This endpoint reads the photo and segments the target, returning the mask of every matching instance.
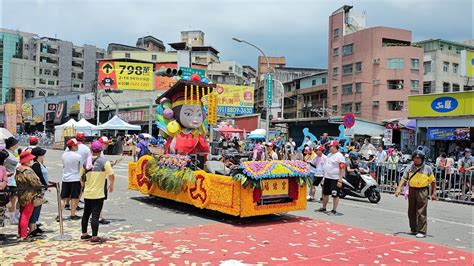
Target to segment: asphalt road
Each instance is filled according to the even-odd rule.
[[[233,217],[210,211],[202,210],[186,205],[167,200],[153,198],[127,189],[127,165],[132,157],[124,157],[122,161],[114,167],[116,179],[115,191],[109,197],[104,206],[105,217],[110,220],[112,224],[100,226],[100,233],[107,234],[130,232],[151,231],[168,228],[178,228],[218,223],[235,224],[249,224],[258,222],[285,219],[292,215],[307,217],[312,219],[329,221],[335,223],[411,238],[404,233],[409,231],[407,213],[407,203],[402,197],[396,198],[390,194],[382,194],[382,199],[379,204],[371,204],[367,200],[348,198],[341,200],[338,210],[343,214],[339,216],[331,216],[313,211],[320,207],[320,203],[314,202],[308,203],[307,210],[278,215],[273,215],[243,219]],[[429,203],[428,213],[429,221],[427,238],[420,240],[472,252],[474,239],[473,212],[473,206],[438,201]],[[41,219],[51,236],[59,234],[59,225],[53,220],[57,213],[56,193],[53,188],[47,196],[49,203],[44,206]],[[45,161],[49,171],[50,180],[58,182],[61,178],[62,167],[61,158],[62,152],[57,150],[48,150]],[[65,232],[76,236],[80,225],[80,221],[65,221]],[[12,234],[16,232],[16,226],[7,226],[4,230],[8,233]],[[111,159],[115,159],[120,156],[106,156]],[[318,190],[318,196],[322,192]],[[67,210],[65,216],[69,215]]]

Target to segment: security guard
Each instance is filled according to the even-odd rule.
[[[431,186],[431,199],[436,201],[436,189],[435,178],[433,173],[433,169],[429,166],[424,164],[425,154],[420,150],[416,150],[412,155],[412,159],[413,163],[406,169],[395,193],[396,198],[400,195],[402,188],[407,181],[408,185],[408,214],[410,227],[411,231],[410,234],[414,235],[418,238],[425,238],[427,231],[427,210],[429,195],[429,186]]]

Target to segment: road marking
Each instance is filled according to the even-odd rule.
[[[383,212],[396,214],[407,215],[407,213],[406,212],[402,212],[389,210],[372,207],[359,205],[347,203],[345,202],[342,204],[360,208],[363,208],[371,210],[375,210]],[[474,228],[474,225],[451,221],[442,219],[434,218],[429,218],[427,219],[436,222],[441,222],[446,223]]]

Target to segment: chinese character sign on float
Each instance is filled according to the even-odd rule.
[[[217,88],[218,96],[218,114],[253,114],[254,108],[254,91],[253,87],[249,86],[239,86],[235,85],[219,84]]]
[[[99,64],[98,87],[101,89],[110,89],[133,90],[153,90],[153,65],[145,63],[119,62],[109,61],[101,61]]]

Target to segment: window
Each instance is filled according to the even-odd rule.
[[[54,80],[48,80],[47,84],[48,82],[48,85],[54,85],[55,84]]]
[[[426,74],[431,72],[431,61],[428,61],[423,63],[424,71],[425,76]]]
[[[414,91],[418,91],[419,89],[419,80],[411,80],[411,90]]]
[[[316,84],[316,80],[312,80],[312,86],[315,86]]]
[[[355,113],[361,113],[361,103],[359,102],[360,103],[355,103]]]
[[[443,92],[450,92],[450,83],[444,82],[443,85]]]
[[[40,76],[43,72],[43,69],[41,67],[39,70],[39,71]]]
[[[431,88],[432,84],[431,86],[432,82],[430,81],[426,81],[428,82],[423,82],[423,94],[427,94],[431,93]]]
[[[130,58],[130,53],[125,53],[125,58]]]
[[[356,93],[360,93],[362,90],[362,83],[355,83],[355,91]]]
[[[361,72],[362,70],[362,62],[357,62],[355,65],[355,72]]]
[[[403,106],[404,102],[402,101],[387,101],[387,104],[388,110],[393,111],[399,111],[403,110]]]
[[[58,76],[58,70],[53,70],[53,76],[59,77]]]
[[[152,55],[152,60],[155,61],[157,60],[157,55]]]
[[[323,77],[322,80],[322,84],[326,84],[326,77]]]
[[[339,54],[339,48],[334,48],[333,51],[333,56],[338,56]]]
[[[51,70],[49,69],[45,69],[44,71],[44,75],[51,75]]]
[[[343,75],[347,74],[351,74],[353,71],[353,64],[346,64],[348,65],[343,65]]]
[[[460,90],[460,85],[458,84],[453,83],[452,86],[452,91],[455,92],[459,92]]]
[[[390,90],[402,90],[404,87],[404,81],[402,80],[387,80],[387,88]]]
[[[339,75],[338,74],[338,67],[334,67],[333,70],[333,76]]]
[[[337,105],[332,105],[332,109],[333,115],[337,114]]]
[[[333,87],[332,88],[332,93],[333,95],[338,93],[338,88],[339,87],[335,86]]]
[[[419,68],[419,59],[413,59],[412,57],[411,62],[411,69],[418,70]]]
[[[343,94],[352,94],[352,84],[346,84],[342,86]]]
[[[443,72],[446,72],[447,73],[449,69],[449,62],[443,62]]]
[[[470,86],[464,85],[463,87],[464,91],[472,91],[474,86]]]
[[[343,56],[349,55],[353,54],[353,44],[346,44],[348,45],[344,45],[343,48]]]
[[[76,74],[75,73],[71,73],[71,78],[74,79],[76,78]]]
[[[340,30],[341,29],[338,28],[334,29],[333,34],[334,37],[336,37],[340,36]]]
[[[390,69],[404,69],[404,59],[402,58],[389,58],[391,59],[387,59],[387,67]]]
[[[458,67],[459,65],[455,63],[453,63],[453,74],[457,74],[458,72]]]
[[[342,114],[348,113],[352,113],[352,105],[351,103],[349,104],[342,104]]]
[[[46,84],[46,80],[45,79],[41,79],[40,77],[39,82],[41,84]]]

